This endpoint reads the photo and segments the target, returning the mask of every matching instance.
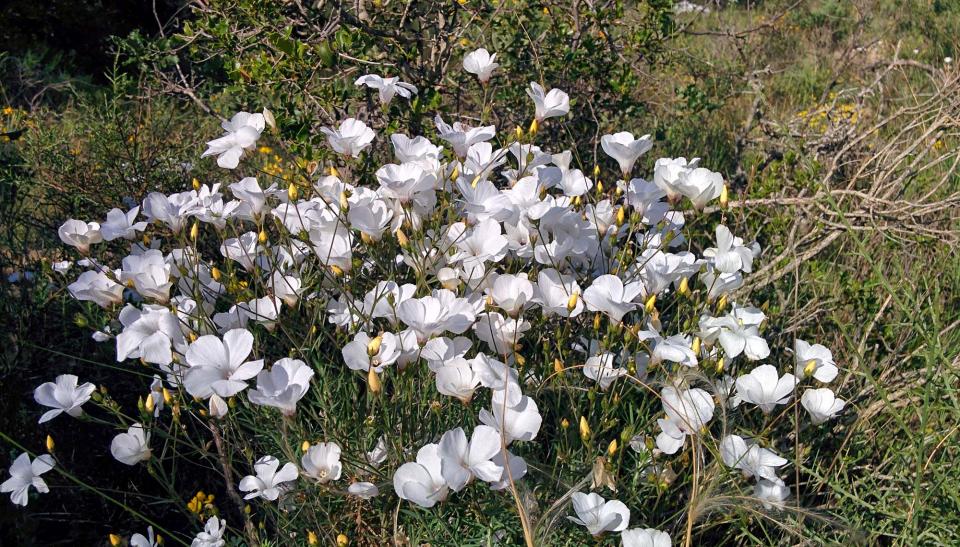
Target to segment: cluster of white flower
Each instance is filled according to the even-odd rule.
[[[633,177],[637,160],[654,146],[650,137],[621,132],[602,137],[602,150],[616,162],[618,182],[604,186],[595,167],[591,176],[571,166],[572,152],[550,153],[533,143],[545,120],[566,115],[571,103],[566,93],[531,82],[528,92],[535,105],[532,127],[497,138],[496,127],[434,121],[443,145],[397,132],[389,136],[396,162],[383,165],[370,177],[340,175],[361,170],[355,159],[373,146],[378,134],[354,117],[321,131],[343,163],[306,183],[264,185],[250,176],[223,188],[216,183],[169,195],[150,193],[140,209],[110,211],[104,223],[69,220],[60,229],[60,238],[86,256],[90,268],[69,285],[69,294],[116,313],[116,319],[94,336],[99,340],[115,340],[117,362],[133,359],[155,366],[159,381],[147,406],[156,413],[173,390],[207,402],[203,414],[215,420],[232,412],[228,401],[244,393],[249,404],[273,407],[290,417],[310,390],[315,370],[301,358],[271,358],[263,341],[291,316],[324,318],[330,340],[343,340],[338,358],[375,395],[384,391],[383,377],[425,364],[416,374],[431,374],[438,393],[467,404],[482,400],[472,432],[458,426],[396,456],[392,484],[397,497],[429,508],[478,480],[493,490],[510,489],[529,472],[526,460],[510,449],[537,438],[543,418],[531,390],[570,369],[580,368],[587,384],[606,392],[617,382],[662,386],[657,454],[676,454],[693,438],[706,439],[718,404],[770,413],[792,399],[803,379],[832,382],[838,371],[827,348],[796,340],[796,374],[780,375],[774,365],[762,364],[736,378],[725,374],[768,358],[771,351],[762,335],[764,312],[733,302],[761,249],[717,224],[715,245],[695,254],[697,243],[683,237],[684,220],[715,200],[727,204],[723,176],[684,158],[656,160],[651,180]],[[266,455],[238,485],[247,497],[275,501],[303,479],[326,483],[342,477],[341,451],[352,439],[304,446],[300,465]],[[718,443],[723,463],[756,479],[756,496],[768,504],[780,503],[789,491],[775,471],[789,462],[753,441],[729,433]],[[623,545],[667,545],[670,537],[653,529],[629,529],[630,511],[622,502],[577,492],[572,497],[577,522],[594,535],[623,531]],[[273,121],[273,115],[240,113],[222,125],[227,134],[209,142],[204,156],[216,156],[219,166],[233,170]],[[40,423],[64,413],[77,417],[95,389],[66,374],[36,389],[36,401],[49,408]],[[129,466],[152,458],[150,424],[136,422],[114,438],[110,452]],[[53,462],[20,458],[3,489],[12,489],[15,503],[26,503],[26,486],[45,488],[37,476]],[[845,405],[827,388],[810,389],[800,399],[815,424],[835,416]],[[663,332],[672,311],[657,304],[668,299],[698,301],[688,332]],[[414,85],[369,74],[355,82],[378,90],[381,102],[417,93]],[[131,242],[117,270],[92,258],[93,245],[121,238]],[[582,364],[531,365],[545,341],[570,344],[555,354],[583,356]],[[485,49],[466,56],[463,66],[486,86],[498,64]],[[365,499],[380,494],[372,482],[353,482],[348,492]],[[366,459],[374,467],[387,460],[387,446],[381,443]],[[212,546],[223,534],[218,520],[201,533]],[[709,374],[692,374],[705,365]]]

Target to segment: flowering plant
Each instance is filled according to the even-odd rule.
[[[685,158],[658,158],[648,179],[638,177],[641,158],[656,146],[650,136],[619,132],[600,139],[608,159],[585,172],[573,151],[546,151],[536,144],[542,131],[558,131],[576,98],[534,82],[527,91],[533,102],[530,127],[511,131],[435,117],[433,135],[413,136],[368,125],[361,113],[319,130],[329,146],[320,160],[298,161],[282,176],[258,170],[257,146],[284,147],[271,111],[236,113],[201,155],[215,157],[224,177],[175,194],[150,193],[139,208],[111,211],[103,223],[69,219],[58,231],[63,242],[76,248],[86,269],[67,287],[72,297],[102,307],[95,339],[116,345],[117,363],[148,366],[155,379],[135,413],[122,407],[106,392],[67,374],[36,388],[36,401],[47,408],[39,422],[69,417],[114,422],[119,430],[109,450],[122,464],[145,467],[177,496],[184,495],[174,473],[179,459],[196,458],[214,470],[208,489],[222,489],[229,504],[218,507],[199,492],[188,505],[198,516],[193,545],[222,545],[224,534],[240,536],[253,545],[294,528],[309,544],[350,524],[335,511],[364,509],[353,525],[356,534],[417,536],[418,507],[437,512],[466,500],[510,509],[516,517],[497,532],[534,546],[563,535],[623,536],[623,545],[664,544],[672,536],[691,544],[695,522],[709,517],[707,501],[727,499],[772,510],[790,510],[786,467],[803,463],[780,456],[793,447],[789,435],[815,428],[842,412],[845,403],[827,386],[839,373],[829,349],[797,339],[788,372],[776,367],[788,350],[768,346],[766,312],[749,304],[746,282],[761,246],[734,235],[725,214],[729,194],[722,175]],[[46,490],[38,475],[54,465],[49,455],[39,467],[19,458],[4,489],[25,505],[29,485]],[[366,75],[355,82],[377,90],[383,103],[417,94],[417,86],[386,75]],[[486,87],[497,69],[494,55],[480,49],[464,58],[463,67]],[[135,541],[154,545],[154,527]],[[642,499],[675,494],[651,506]],[[186,543],[188,535],[166,531],[171,538]]]

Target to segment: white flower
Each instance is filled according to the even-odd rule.
[[[371,337],[363,331],[354,336],[354,340],[344,346],[341,351],[345,364],[352,370],[367,371],[372,368],[378,374],[383,372],[384,367],[394,364],[401,355],[401,341],[399,337],[389,332],[382,333],[377,337]]]
[[[279,271],[274,271],[270,279],[269,286],[275,296],[280,299],[288,306],[292,308],[295,307],[303,290],[302,284],[300,279],[292,275],[284,275]]]
[[[275,501],[287,487],[284,483],[295,481],[298,477],[299,473],[295,464],[288,462],[280,469],[280,462],[277,458],[268,455],[260,458],[254,465],[256,476],[250,475],[244,477],[239,484],[239,490],[243,492],[250,492],[243,497],[247,500],[261,497],[269,501]]]
[[[55,382],[47,382],[37,387],[34,391],[34,398],[37,403],[52,408],[41,416],[38,423],[42,424],[56,417],[64,412],[73,417],[79,417],[82,413],[81,406],[89,400],[95,388],[94,384],[88,382],[78,386],[78,377],[70,374],[56,376]]]
[[[459,358],[463,358],[472,346],[472,341],[465,337],[459,336],[452,339],[447,337],[443,337],[433,338],[424,344],[420,352],[420,357],[427,361],[429,368],[435,371],[444,366],[452,364]]]
[[[709,301],[713,301],[722,295],[731,293],[742,286],[744,282],[743,276],[739,271],[731,273],[719,273],[712,265],[708,264],[704,273],[700,275],[700,279],[708,291],[707,297]]]
[[[243,153],[255,147],[256,143],[265,127],[265,118],[261,113],[252,114],[245,112],[239,112],[229,121],[222,121],[221,126],[227,133],[223,136],[207,143],[208,148],[200,157],[207,157],[213,155],[217,155],[217,163],[221,168],[232,169],[236,168]]]
[[[87,223],[79,220],[71,219],[59,227],[58,234],[61,240],[66,244],[74,247],[84,254],[88,253],[90,249],[90,245],[98,243],[103,240],[100,225],[95,222],[91,222]]]
[[[9,470],[11,477],[0,485],[0,493],[10,493],[12,502],[17,505],[24,506],[28,505],[28,490],[32,486],[40,493],[48,493],[49,489],[44,480],[38,477],[53,468],[55,464],[53,456],[46,454],[42,455],[31,461],[29,454],[24,452],[14,460]]]
[[[708,248],[703,251],[703,257],[712,258],[715,269],[723,273],[733,273],[741,270],[747,273],[752,272],[752,262],[755,254],[752,248],[745,246],[742,239],[734,236],[726,226],[721,224],[716,227],[717,248]]]
[[[724,185],[723,179],[720,174],[704,168],[695,168],[682,171],[678,180],[677,187],[682,194],[689,198],[697,210],[702,210],[706,204],[720,196]]]
[[[141,208],[137,206],[125,214],[121,209],[115,208],[108,212],[106,221],[101,225],[100,229],[102,236],[105,241],[110,241],[121,238],[130,240],[136,238],[136,232],[143,232],[147,226],[147,222],[135,222]]]
[[[500,223],[492,218],[488,218],[478,223],[470,230],[468,235],[463,233],[454,238],[458,252],[450,258],[450,262],[461,262],[462,269],[467,278],[473,280],[482,278],[485,272],[485,264],[489,262],[500,262],[507,254],[509,241],[503,236]],[[451,227],[451,236],[457,228]]]
[[[761,447],[753,442],[749,444],[741,437],[737,435],[727,435],[721,440],[720,451],[722,459],[727,466],[742,470],[745,477],[754,477],[772,480],[776,479],[776,468],[788,464],[787,460],[779,456],[770,450]]]
[[[137,533],[132,535],[129,542],[130,547],[159,547],[160,544],[152,526],[148,526],[147,536]]]
[[[150,435],[146,433],[143,425],[136,423],[129,427],[127,433],[121,433],[115,436],[111,443],[111,453],[115,459],[127,465],[133,466],[140,462],[151,458],[151,451],[149,444]]]
[[[257,387],[249,392],[248,397],[251,403],[279,408],[286,415],[292,415],[295,411],[297,402],[305,395],[309,388],[314,371],[302,361],[289,358],[281,358],[270,369],[261,371],[257,376]]]
[[[606,391],[615,380],[620,377],[627,374],[627,370],[620,367],[614,367],[615,354],[607,352],[603,352],[588,358],[583,368],[583,374],[588,378],[598,383],[602,391]]]
[[[249,331],[242,329],[234,329],[225,333],[222,340],[214,335],[201,336],[188,347],[185,358],[189,367],[184,376],[184,386],[191,395],[205,399],[214,394],[225,398],[235,395],[247,387],[246,381],[256,376],[263,369],[263,360],[246,361],[253,348],[253,336]]]
[[[225,239],[220,248],[221,254],[226,258],[236,261],[248,271],[252,271],[254,268],[261,249],[257,232],[251,231],[243,234],[238,238],[233,238]]]
[[[442,147],[433,145],[428,139],[422,136],[418,136],[411,138],[401,132],[397,132],[390,135],[391,144],[393,144],[395,156],[400,163],[413,163],[418,165],[425,170],[432,172],[436,171],[440,165],[439,161],[442,153]]]
[[[796,339],[794,349],[796,364],[795,372],[798,379],[802,379],[808,376],[812,376],[818,381],[826,383],[833,381],[836,377],[839,371],[833,359],[832,352],[823,345],[817,344],[812,345],[801,339]]]
[[[479,48],[466,55],[463,60],[463,67],[466,72],[476,75],[481,84],[486,84],[489,80],[494,70],[500,66],[495,62],[496,54],[491,54],[484,48]]]
[[[681,157],[676,159],[668,158],[660,158],[655,162],[653,183],[667,194],[666,195],[671,202],[675,202],[680,199],[683,194],[681,186],[681,178],[689,171],[696,167],[699,160],[697,157],[689,162],[685,158]]]
[[[572,276],[565,275],[552,268],[547,268],[539,272],[535,292],[534,302],[540,304],[544,315],[549,316],[554,314],[563,317],[577,317],[583,310],[583,300],[580,296],[580,287]]]
[[[634,528],[634,529],[625,530],[621,533],[622,547],[671,547],[671,539],[668,533],[649,528],[645,529]]]
[[[527,307],[534,297],[534,287],[524,274],[515,275],[511,274],[498,275],[489,292],[496,306],[500,308],[509,316],[516,317]]]
[[[179,232],[184,226],[189,214],[195,203],[195,193],[187,191],[168,196],[158,192],[149,193],[144,201],[143,212],[151,222],[158,221],[164,223],[174,232]]]
[[[700,327],[704,340],[710,342],[717,339],[722,346],[728,359],[734,359],[742,353],[750,360],[758,360],[766,358],[770,352],[767,342],[759,333],[759,326],[766,317],[758,308],[734,306],[729,315],[719,318],[706,317],[701,318]]]
[[[267,195],[261,188],[255,177],[246,177],[235,183],[230,184],[229,188],[235,197],[240,200],[245,207],[244,211],[251,218],[258,218],[262,213],[266,206]]]
[[[601,144],[602,148],[606,154],[618,162],[623,176],[625,180],[629,180],[629,176],[638,158],[652,148],[653,143],[649,135],[645,135],[636,140],[631,132],[620,132],[610,135],[604,135],[601,139]]]
[[[441,394],[458,398],[465,404],[471,400],[475,390],[482,380],[461,356],[460,357],[435,369],[436,377],[436,388]]]
[[[404,163],[402,164],[388,164],[383,166],[376,171],[376,177],[380,184],[379,192],[382,197],[398,200],[402,205],[415,201],[421,201],[425,198],[428,203],[433,193],[433,189],[436,182],[436,174],[426,171],[418,163]]]
[[[642,297],[645,291],[642,282],[637,281],[624,284],[619,277],[609,274],[605,274],[594,279],[592,284],[583,292],[583,297],[589,310],[603,312],[616,322],[620,322],[625,314],[636,309],[637,305],[634,301],[637,297]]]
[[[224,547],[225,543],[223,537],[226,531],[227,524],[225,520],[221,520],[216,516],[212,516],[207,521],[205,525],[204,530],[198,533],[191,543],[191,547]]]
[[[541,122],[548,118],[562,116],[566,115],[569,111],[569,98],[568,94],[558,89],[552,89],[548,92],[545,92],[544,88],[536,82],[531,82],[529,87],[527,93],[535,103],[535,116],[536,120]]]
[[[340,479],[342,467],[340,462],[341,450],[338,444],[332,442],[328,443],[320,442],[309,447],[306,453],[302,456],[301,463],[304,475],[317,480],[322,484]]]
[[[368,482],[357,482],[349,485],[348,490],[348,494],[364,499],[370,499],[378,495],[379,495],[379,489],[375,484]]]
[[[441,460],[441,474],[451,490],[458,493],[475,477],[486,482],[499,481],[504,469],[490,460],[501,450],[501,441],[499,433],[493,428],[485,425],[477,425],[474,430],[468,443],[463,429],[459,427],[444,433],[439,442],[439,448]]]
[[[689,367],[696,367],[698,363],[697,355],[693,352],[691,339],[683,334],[673,335],[667,338],[661,337],[659,333],[651,328],[651,330],[642,330],[638,332],[638,338],[653,347],[650,353],[650,362],[656,365],[665,361],[675,363]]]
[[[338,129],[333,129],[326,127],[321,127],[320,131],[327,135],[330,146],[338,153],[351,156],[357,158],[363,150],[369,146],[375,137],[375,133],[361,121],[353,118],[348,118],[340,123]]]
[[[827,388],[821,388],[817,389],[806,389],[801,398],[801,404],[809,413],[814,424],[820,424],[836,416],[845,407],[846,403],[844,400],[837,398],[832,390]]]
[[[166,261],[162,251],[151,249],[139,255],[132,255],[125,257],[122,261],[122,268],[120,276],[121,282],[132,283],[136,291],[145,298],[150,299],[162,304],[169,300],[169,293],[172,286],[170,279],[172,265]]]
[[[173,360],[173,350],[182,353],[187,348],[180,321],[167,307],[158,305],[144,305],[142,311],[129,304],[120,311],[119,319],[124,329],[116,338],[117,361],[121,362],[129,358],[138,358],[147,363],[162,365],[170,365]]]
[[[485,409],[480,410],[479,418],[482,423],[495,429],[502,434],[506,446],[515,440],[524,441],[532,441],[536,436],[542,423],[542,419],[535,401],[527,396],[522,396],[517,404],[510,406],[510,401],[503,390],[496,390],[491,399],[491,412]]]
[[[423,344],[432,337],[447,331],[457,334],[462,334],[476,321],[476,308],[466,299],[456,297],[455,293],[446,289],[433,290],[432,295],[419,298],[411,298],[404,301],[397,307],[397,317],[415,332],[419,343]]]
[[[401,499],[410,501],[420,506],[428,508],[432,507],[438,502],[445,500],[449,489],[442,475],[442,461],[438,444],[427,444],[418,451],[416,461],[405,463],[396,470],[393,478],[394,490]]]
[[[498,466],[502,468],[502,473],[499,480],[490,483],[490,489],[494,491],[505,490],[515,483],[527,474],[528,467],[524,459],[513,454],[508,450],[506,451],[500,451],[493,457],[491,461]],[[506,453],[506,461],[504,455]]]
[[[73,261],[68,261],[57,261],[52,263],[51,266],[54,271],[59,274],[66,274],[73,265]]]
[[[715,408],[715,403],[709,393],[699,388],[679,390],[671,385],[661,389],[661,400],[667,418],[657,420],[662,430],[656,440],[657,447],[666,454],[673,454],[684,446],[686,435],[697,435],[712,419]]]
[[[593,493],[586,494],[581,492],[575,492],[572,496],[572,504],[577,516],[573,517],[569,516],[567,518],[575,523],[586,527],[593,536],[599,536],[607,532],[618,532],[626,529],[629,524],[630,510],[619,500],[606,501],[599,494]]]
[[[759,480],[754,487],[754,497],[760,500],[765,509],[769,510],[783,506],[783,501],[786,500],[790,492],[782,480],[778,478],[772,481],[764,479]]]
[[[398,77],[383,77],[373,74],[369,74],[359,77],[355,82],[356,87],[364,85],[378,91],[380,102],[385,105],[389,104],[396,94],[406,99],[417,94],[417,88],[413,85],[409,83],[400,81]]]
[[[456,155],[462,159],[466,157],[468,151],[473,144],[490,140],[494,137],[496,133],[495,126],[486,126],[474,128],[456,121],[452,126],[445,123],[438,113],[435,118],[435,124],[440,138],[450,143],[453,148]]]
[[[762,365],[755,368],[748,374],[743,375],[737,378],[736,383],[737,395],[745,402],[757,405],[765,414],[771,412],[778,404],[785,404],[790,398],[796,384],[796,378],[788,372],[779,378],[777,368],[771,365]]]
[[[115,272],[112,279],[103,272],[90,270],[81,274],[76,281],[68,286],[68,290],[73,297],[81,301],[92,301],[103,308],[122,303],[124,286],[115,281],[119,276],[119,271]]]
[[[474,326],[474,331],[479,339],[487,344],[492,351],[500,355],[509,354],[518,344],[524,332],[528,331],[533,326],[522,318],[516,319],[505,317],[497,312],[489,312],[481,315]]]

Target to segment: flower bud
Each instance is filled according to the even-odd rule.
[[[379,335],[369,341],[367,345],[367,352],[368,356],[372,357],[378,354],[380,350],[383,338],[382,335]]]
[[[194,177],[195,178],[192,178],[191,184],[192,186],[195,191],[199,191],[201,185],[198,179]]]
[[[380,393],[382,390],[382,384],[376,372],[375,368],[371,367],[368,372],[368,376],[367,380],[368,384],[368,388],[371,393],[375,395]]]
[[[212,268],[210,272],[211,276],[215,281],[219,281],[221,278],[221,272],[218,268],[214,267],[215,268]]]
[[[572,313],[575,309],[577,305],[579,298],[579,292],[573,292],[568,299],[567,304],[567,310]]]
[[[591,430],[589,424],[584,416],[581,416],[579,422],[579,433],[582,441],[585,443],[589,440],[591,434]]]
[[[805,377],[811,376],[815,373],[817,368],[817,364],[815,360],[811,359],[804,365],[803,373]]]
[[[720,312],[726,307],[727,303],[727,295],[723,294],[719,299],[717,303],[717,311]]]
[[[330,269],[333,274],[338,277],[342,276],[344,273],[344,271],[340,266],[336,265],[329,265]]]
[[[600,175],[600,168],[598,164],[595,164],[593,168],[592,174],[594,178],[594,179],[598,179]]]
[[[170,391],[166,388],[164,387],[161,392],[162,392],[163,399],[166,404],[171,404],[172,399],[172,395]]]
[[[402,229],[398,228],[395,234],[399,244],[403,249],[409,244],[409,240],[405,234]]]
[[[301,445],[301,451],[305,453],[309,450],[310,446],[310,444],[308,440],[304,440]]]
[[[621,206],[618,210],[616,216],[616,225],[620,226],[624,224],[626,217],[625,207]]]
[[[596,186],[596,192],[598,196],[603,195],[604,191],[604,187],[602,181],[598,180],[597,179]]]
[[[693,353],[699,355],[701,346],[701,339],[698,337],[694,337],[691,347]]]
[[[518,141],[522,139],[523,137],[523,130],[520,126],[516,126],[515,129],[515,136]]]
[[[298,196],[298,190],[295,184],[291,183],[288,188],[288,199],[292,202],[297,200]]]
[[[346,535],[341,533],[337,536],[336,540],[337,544],[338,547],[345,547],[349,544],[349,540],[347,536]]]
[[[196,241],[198,239],[199,233],[199,224],[198,222],[194,222],[190,230],[189,235],[189,236],[192,241]]]
[[[308,531],[307,536],[308,545],[318,545],[319,543],[318,537],[317,537],[316,533],[311,530],[312,531]]]
[[[725,364],[724,362],[724,358],[721,357],[717,362],[716,365],[715,370],[717,374],[723,373]]]
[[[258,240],[261,244],[265,244],[268,240],[268,235],[265,229],[261,229],[261,230],[258,234]]]
[[[539,123],[537,119],[533,119],[530,124],[529,126],[528,133],[532,136],[537,134],[539,126]]]
[[[645,311],[648,313],[653,313],[656,309],[656,295],[654,294],[649,297],[645,303]]]
[[[55,448],[55,443],[52,437],[53,436],[47,435],[46,440],[46,447],[47,451],[51,453],[54,452]]]
[[[564,373],[564,368],[563,364],[559,358],[555,358],[554,363],[554,372],[559,375]]]
[[[109,540],[110,545],[114,547],[118,547],[122,542],[122,538],[119,536],[115,534],[109,534],[108,538]]]
[[[600,327],[601,320],[601,316],[599,312],[598,312],[594,314],[593,324],[593,328],[595,331],[599,331]]]
[[[719,199],[719,203],[721,208],[727,208],[729,201],[728,188],[725,183],[722,187],[721,193]]]
[[[689,281],[687,277],[683,277],[679,285],[678,292],[682,295],[686,296],[690,294]]]
[[[345,210],[349,208],[349,204],[347,196],[345,192],[340,192],[339,197],[339,203],[341,210]]]
[[[612,457],[616,453],[618,448],[618,444],[616,439],[613,439],[609,444],[607,450],[608,455]]]
[[[144,403],[144,407],[147,412],[152,413],[155,407],[155,403],[154,398],[150,393],[146,398]]]
[[[137,408],[142,414],[145,410],[145,406],[144,401],[142,397],[138,397]]]
[[[264,108],[262,112],[263,117],[265,122],[267,126],[274,130],[277,128],[275,117],[273,113],[268,108]]]
[[[561,428],[565,430],[570,426],[569,421],[565,418],[563,418],[560,423]]]

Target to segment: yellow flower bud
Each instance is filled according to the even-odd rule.
[[[368,356],[372,357],[378,354],[380,350],[382,342],[382,335],[379,335],[369,341],[367,345],[367,350]]]
[[[382,390],[382,384],[376,372],[375,368],[371,367],[368,372],[368,379],[367,377],[369,391],[373,394],[379,394]]]
[[[348,537],[344,534],[340,534],[339,533],[336,539],[338,547],[345,547],[349,545],[349,541]]]
[[[119,536],[115,534],[109,534],[108,538],[111,546],[116,547],[122,544],[122,538]]]
[[[312,531],[308,531],[307,536],[308,545],[318,545],[319,543],[318,537],[317,537],[316,533],[311,530]]]
[[[395,234],[397,239],[400,246],[405,248],[409,244],[409,240],[403,230],[398,228]]]
[[[516,126],[515,129],[515,135],[517,140],[521,140],[523,137],[523,130],[520,126]]]
[[[199,191],[201,185],[198,179],[193,177],[191,182],[192,186],[195,191]]]
[[[656,309],[656,295],[654,294],[649,297],[645,303],[645,311],[648,313],[653,313]]]
[[[55,448],[55,443],[52,437],[53,436],[47,435],[46,440],[46,445],[47,451],[51,453],[54,452]]]
[[[589,424],[584,416],[581,416],[579,422],[579,431],[581,439],[585,444],[589,439],[591,434],[591,430]]]
[[[717,306],[717,311],[719,312],[723,310],[726,306],[727,304],[727,295],[722,295],[718,301]]]
[[[594,314],[593,323],[593,327],[595,331],[599,331],[601,322],[601,316],[599,312],[598,312]]]
[[[190,230],[189,235],[190,239],[194,241],[198,240],[199,232],[199,224],[198,222],[194,222]]]
[[[598,179],[600,175],[600,168],[598,164],[595,164],[593,168],[592,174],[594,178],[594,179]]]
[[[252,510],[250,505],[248,504],[244,506],[244,513],[248,515],[252,513],[251,512]]]
[[[137,407],[140,412],[144,412],[145,408],[144,402],[142,397],[138,397]]]
[[[728,188],[725,183],[722,188],[721,193],[719,199],[719,203],[721,208],[727,208],[729,201]]]
[[[330,269],[333,274],[338,277],[343,275],[344,271],[340,266],[336,265],[332,265],[331,264]]]
[[[725,364],[724,362],[724,358],[721,358],[717,361],[715,370],[717,374],[723,373]]]
[[[265,244],[268,240],[268,235],[265,229],[261,229],[261,230],[258,234],[258,240],[261,244]]]
[[[607,450],[608,456],[612,456],[616,453],[618,448],[618,444],[616,439],[613,439],[609,444]]]
[[[539,123],[537,119],[533,119],[530,124],[529,126],[528,133],[532,136],[537,134],[539,126]]]
[[[701,339],[698,337],[694,337],[691,347],[693,353],[698,355],[700,353],[701,343]]]
[[[563,418],[560,423],[562,429],[566,430],[569,426],[570,425],[568,420],[565,418]]]
[[[172,399],[172,395],[170,391],[166,388],[162,388],[162,394],[164,402],[169,405],[171,403]]]
[[[145,400],[144,406],[146,411],[152,413],[155,407],[155,403],[152,394],[148,394]]]
[[[301,445],[301,451],[305,453],[309,450],[310,446],[310,445],[309,441],[305,440],[304,440]]]
[[[219,281],[221,278],[221,272],[218,268],[214,267],[215,268],[212,268],[210,272],[212,277],[215,281]]]
[[[451,174],[450,177],[451,182],[455,182],[459,177],[460,175],[459,166],[455,166],[454,169]]]
[[[340,192],[339,197],[339,204],[341,209],[348,209],[349,205],[348,199],[346,193],[344,192]]]
[[[815,360],[811,359],[804,365],[803,373],[805,377],[811,376],[815,373],[817,368],[817,364]]]
[[[568,299],[567,304],[567,310],[572,313],[575,310],[579,300],[579,292],[573,292]]]
[[[288,197],[289,201],[296,201],[298,197],[298,190],[295,184],[291,183],[288,188]]]
[[[626,214],[624,206],[621,206],[618,210],[616,216],[616,223],[618,226],[624,224],[626,219]]]
[[[604,192],[604,186],[602,182],[603,181],[597,180],[596,187],[596,193],[601,196]]]
[[[340,178],[340,174],[337,169],[336,167],[331,165],[328,171],[330,176]]]
[[[554,363],[554,372],[557,374],[562,374],[564,370],[564,368],[563,364],[559,358],[555,358]]]
[[[689,281],[687,277],[683,277],[681,281],[679,286],[678,291],[681,295],[689,295],[690,293],[689,285]]]

